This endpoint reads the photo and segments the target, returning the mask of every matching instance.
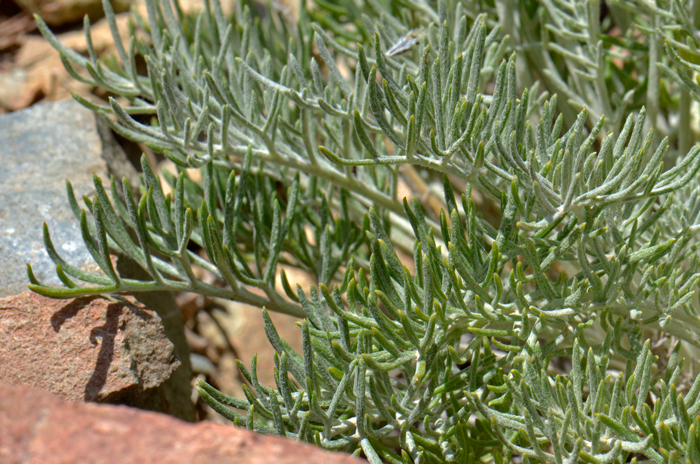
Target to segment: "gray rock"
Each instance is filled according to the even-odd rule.
[[[85,270],[97,270],[96,265],[83,244],[78,223],[69,206],[66,194],[66,178],[71,181],[77,197],[94,194],[93,173],[105,179],[111,174],[118,178],[126,174],[130,180],[138,179],[136,172],[102,120],[73,100],[35,106],[0,117],[0,223],[0,297],[18,294],[27,289],[26,263],[31,263],[35,274],[40,281],[52,284],[61,284],[55,273],[55,266],[44,249],[42,230],[42,223],[47,223],[56,249],[68,262]]]

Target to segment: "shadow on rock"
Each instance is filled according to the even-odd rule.
[[[81,298],[83,299],[70,300],[69,303],[62,307],[51,316],[50,322],[55,332],[59,332],[63,324],[69,319],[73,318],[95,298]]]
[[[89,335],[90,341],[95,346],[98,342],[97,338],[101,339],[100,349],[97,358],[94,370],[90,378],[85,387],[85,392],[84,397],[85,401],[93,401],[99,394],[106,383],[107,378],[114,355],[115,345],[115,341],[119,328],[119,321],[122,310],[122,306],[115,303],[108,305],[106,313],[105,322],[103,325],[92,328]]]

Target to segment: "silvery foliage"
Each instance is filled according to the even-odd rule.
[[[299,354],[280,338],[265,308],[263,314],[269,340],[276,351],[275,387],[259,384],[255,358],[249,370],[243,364],[245,398],[230,398],[201,381],[198,390],[208,404],[239,425],[364,455],[372,462],[508,462],[517,455],[525,462],[623,463],[633,456],[651,462],[700,462],[700,380],[685,386],[682,355],[700,347],[700,324],[697,311],[700,146],[682,152],[671,169],[663,167],[672,142],[647,130],[683,139],[659,111],[660,70],[682,83],[681,92],[698,94],[691,76],[697,66],[678,53],[698,53],[687,7],[675,1],[667,10],[643,3],[623,39],[600,35],[600,2],[448,2],[318,2],[311,11],[302,6],[298,23],[283,9],[258,13],[240,5],[231,19],[214,0],[197,16],[184,16],[176,2],[147,0],[148,18],[134,14],[128,45],[121,41],[109,1],[103,2],[119,58],[100,62],[91,46],[87,57],[64,47],[38,18],[39,26],[74,77],[120,97],[103,106],[75,97],[104,116],[116,132],[166,155],[178,166],[178,176],[164,174],[172,192],[166,195],[158,177],[143,158],[144,188],[136,197],[128,182],[95,180],[96,195],[79,206],[68,183],[69,200],[82,229],[84,242],[103,272],[87,274],[61,259],[45,227],[46,246],[65,288],[45,287],[29,272],[33,291],[55,297],[161,290],[186,291],[236,300],[302,317],[303,352]],[[398,198],[398,182],[407,171],[443,180],[442,212],[429,209],[425,197]],[[655,47],[650,60],[606,77],[612,55],[605,41],[635,53],[635,47]],[[113,266],[112,254],[132,259],[150,275],[144,280],[121,277]],[[311,272],[319,286],[293,289],[281,265]],[[663,34],[675,34],[680,27],[692,32],[687,44],[668,37],[668,59],[658,49]],[[650,333],[669,335],[676,342],[665,355],[647,339]],[[646,79],[649,109],[624,117],[640,100],[639,80]],[[641,45],[629,39],[632,29],[648,34]],[[216,276],[217,285],[201,280],[198,267]],[[613,13],[625,12],[633,3],[611,2]],[[412,253],[413,272],[400,259]],[[529,82],[535,68],[542,81]]]

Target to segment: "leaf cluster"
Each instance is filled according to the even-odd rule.
[[[45,227],[45,244],[65,288],[43,286],[28,268],[33,291],[55,297],[161,290],[193,292],[262,306],[267,335],[275,351],[275,387],[259,384],[255,358],[250,368],[240,366],[251,387],[244,387],[245,398],[231,398],[201,381],[198,392],[210,406],[242,427],[316,443],[325,448],[364,454],[371,462],[508,462],[517,455],[525,462],[620,463],[642,456],[650,462],[695,462],[700,452],[700,382],[687,387],[683,356],[692,357],[700,347],[698,304],[700,208],[700,146],[692,146],[689,105],[673,113],[674,99],[694,96],[695,11],[678,2],[663,6],[640,5],[630,19],[619,19],[637,3],[612,1],[603,15],[600,2],[388,2],[318,1],[311,9],[302,3],[298,20],[271,8],[264,15],[240,2],[229,19],[215,0],[196,16],[184,15],[176,2],[147,0],[148,18],[134,14],[128,47],[120,40],[109,1],[103,1],[119,57],[110,61],[77,54],[60,43],[39,18],[39,26],[74,77],[118,95],[103,106],[75,97],[102,115],[116,132],[163,154],[176,166],[177,175],[163,173],[167,187],[143,158],[144,186],[136,196],[128,182],[94,180],[96,194],[80,207],[68,183],[69,202],[81,226],[84,243],[102,271],[88,274],[61,259]],[[303,317],[301,355],[280,339],[266,309]],[[149,276],[139,280],[118,275],[110,258],[115,255],[135,261]],[[296,267],[314,276],[317,286],[292,288],[283,267]],[[658,357],[647,339],[658,333],[674,339],[668,359]],[[407,184],[413,198],[402,198],[398,191]],[[203,269],[215,277],[214,285],[200,276]],[[140,59],[147,63],[147,76],[138,73]],[[648,52],[648,61],[633,58]]]

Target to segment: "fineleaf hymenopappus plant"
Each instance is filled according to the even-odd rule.
[[[244,398],[231,398],[202,382],[198,391],[209,405],[236,424],[366,456],[370,462],[509,462],[515,457],[534,463],[700,462],[700,380],[691,383],[682,355],[694,357],[700,347],[697,285],[700,281],[700,146],[694,146],[699,52],[698,2],[569,1],[485,2],[414,0],[318,0],[308,8],[302,1],[297,20],[286,8],[238,2],[234,15],[225,17],[218,0],[207,1],[201,14],[184,15],[176,2],[147,0],[147,19],[134,12],[129,45],[121,42],[109,1],[103,2],[119,56],[103,61],[68,50],[37,17],[40,28],[73,76],[121,97],[101,106],[76,98],[105,117],[115,131],[164,154],[178,166],[178,176],[162,173],[174,192],[165,196],[158,177],[144,160],[144,187],[138,199],[127,182],[95,180],[96,195],[81,210],[68,183],[69,201],[81,225],[85,244],[103,272],[86,273],[61,260],[45,228],[46,246],[65,288],[43,286],[28,269],[32,290],[53,297],[163,290],[193,292],[260,305],[275,356],[275,386],[260,385],[253,358]],[[266,310],[302,316],[303,353],[297,354],[279,337]],[[119,276],[109,254],[129,256],[150,275],[145,281]],[[311,272],[319,285],[293,290],[280,264]],[[197,266],[218,277],[216,286],[197,279]],[[411,201],[398,196],[402,178],[414,194]],[[437,182],[445,193],[439,201],[431,189]],[[201,170],[201,183],[190,177],[192,167]],[[193,243],[205,249],[206,259],[191,250]],[[413,254],[413,272],[400,259]]]

